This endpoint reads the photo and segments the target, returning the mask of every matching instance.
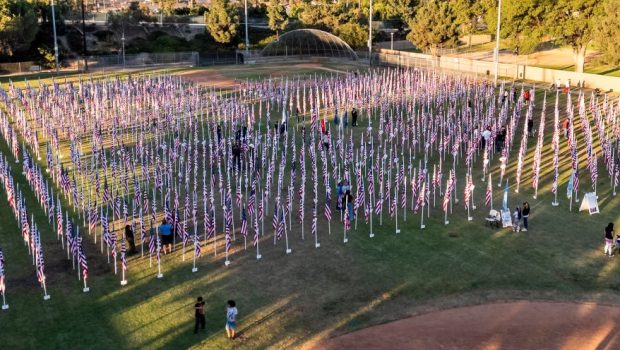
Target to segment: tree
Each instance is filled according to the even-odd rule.
[[[270,29],[277,32],[275,33],[279,36],[279,31],[284,30],[287,26],[289,22],[288,16],[286,10],[281,1],[277,0],[270,0],[267,9],[268,24]]]
[[[156,3],[158,7],[159,11],[165,15],[172,15],[174,11],[174,8],[176,4],[176,0],[157,0]]]
[[[336,31],[336,35],[337,35],[351,46],[355,48],[362,48],[367,45],[368,35],[368,27],[355,22],[349,22],[341,25],[337,27]]]
[[[505,43],[510,47],[518,54],[528,54],[534,52],[536,48],[540,45],[546,32],[546,12],[549,6],[547,6],[555,0],[521,0],[517,1],[504,1],[502,4],[500,38],[506,39]],[[497,21],[497,0],[484,0],[482,3],[483,12],[486,14],[485,19],[487,26],[491,32],[495,33]]]
[[[418,5],[418,0],[378,0],[374,3],[373,12],[378,13],[380,18],[384,20],[398,19],[404,22],[409,22],[413,16],[414,12],[413,13],[414,8]]]
[[[435,0],[428,0],[418,7],[415,15],[409,22],[409,26],[412,30],[407,36],[408,40],[421,49],[429,49],[432,55],[438,56],[440,49],[455,46],[458,40],[458,25],[456,21],[456,15],[448,2]]]
[[[209,32],[216,42],[223,43],[230,43],[237,33],[237,29],[239,22],[239,17],[237,13],[237,9],[232,6],[228,0],[213,0],[207,12],[205,12],[205,24]]]
[[[620,45],[617,44],[620,42],[620,6],[619,8],[614,0],[605,0],[599,9],[598,18],[595,22],[596,24],[594,30],[594,39],[601,51],[601,55],[600,59],[601,63],[611,65],[620,65]]]
[[[456,14],[460,33],[468,36],[468,46],[471,47],[472,35],[476,30],[479,19],[483,13],[483,8],[480,1],[472,0],[452,0],[452,6]]]
[[[0,52],[7,55],[12,56],[16,50],[24,49],[28,48],[34,39],[39,29],[37,16],[34,7],[28,1],[22,0],[0,0]]]
[[[592,42],[594,35],[595,21],[601,4],[601,0],[558,0],[547,6],[547,29],[552,36],[557,44],[570,46],[573,50],[575,65],[575,71],[580,73],[584,71],[586,52],[587,46]]]

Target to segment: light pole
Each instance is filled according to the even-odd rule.
[[[122,45],[122,52],[123,68],[125,68],[125,32],[123,28],[122,39],[121,37]]]
[[[81,13],[82,21],[83,41],[83,52],[85,67],[85,71],[88,71],[87,50],[86,30],[85,23],[85,13],[84,0],[82,0],[81,3]]]
[[[372,20],[373,4],[373,0],[370,0],[369,13],[369,31],[368,44],[369,62],[369,66],[372,66]]]
[[[495,56],[495,70],[494,85],[497,86],[498,77],[499,71],[499,46],[500,38],[501,18],[501,14],[502,0],[498,0],[498,13],[497,22],[496,35]]]
[[[393,50],[394,50],[393,43],[394,45],[394,32],[390,32],[391,38],[391,42],[390,49]]]
[[[246,56],[249,52],[249,46],[248,27],[248,17],[247,0],[245,0],[244,3],[245,24],[245,46]]]
[[[51,0],[52,23],[53,33],[54,46],[55,64],[56,72],[60,71],[59,70],[59,57],[57,39],[56,25],[55,16],[55,11],[54,0]]]

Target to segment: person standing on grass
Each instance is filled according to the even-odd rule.
[[[226,329],[227,335],[229,339],[234,339],[236,334],[236,329],[237,325],[236,323],[238,311],[236,307],[236,304],[234,300],[228,300],[226,308]]]
[[[166,222],[165,218],[159,228],[163,249],[164,254],[167,254],[167,250],[166,247],[168,247],[168,250],[171,254],[172,250],[172,244],[173,240],[172,229],[171,225]]]
[[[204,306],[205,308],[205,302],[204,302],[202,297],[198,297],[196,303],[194,307],[195,311],[195,325],[194,334],[198,334],[199,325],[200,329],[204,330],[206,324]]]
[[[521,215],[523,220],[523,227],[522,231],[528,231],[528,220],[530,212],[530,207],[528,202],[524,202],[523,205],[523,207],[521,211]]]
[[[130,225],[126,225],[125,228],[125,238],[128,244],[129,248],[127,254],[130,255],[136,254],[137,252],[134,239],[134,233]]]
[[[534,124],[533,119],[534,118],[530,117],[527,122],[528,137],[532,137],[533,135],[533,128]]]
[[[562,127],[564,138],[568,138],[568,132],[570,124],[569,119],[567,118],[565,118],[562,124]]]
[[[352,120],[352,126],[357,126],[358,114],[358,112],[356,108],[354,107],[351,112]]]
[[[517,206],[513,214],[513,219],[514,217],[513,224],[513,232],[519,232],[520,230],[520,222],[522,218],[521,210],[520,207]]]
[[[605,245],[604,252],[606,256],[612,257],[613,255],[613,247],[614,229],[614,225],[613,223],[609,223],[605,229]]]

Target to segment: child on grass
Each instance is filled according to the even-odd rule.
[[[238,311],[237,312],[236,304],[234,300],[228,300],[226,308],[226,316],[227,320],[226,325],[226,329],[227,335],[229,339],[234,339],[236,330],[236,319]]]
[[[521,211],[520,207],[517,206],[513,214],[513,232],[518,232],[520,231]]]

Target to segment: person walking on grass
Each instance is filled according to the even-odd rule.
[[[605,229],[605,245],[604,252],[606,256],[611,257],[613,256],[613,247],[614,229],[614,225],[613,223],[609,223]]]
[[[237,325],[236,322],[238,311],[236,307],[236,304],[234,300],[228,300],[226,308],[226,329],[227,335],[229,339],[234,339],[236,334],[236,329]]]
[[[522,231],[528,232],[528,220],[530,212],[530,207],[528,202],[524,202],[523,205],[523,209],[522,207],[521,213],[523,221],[523,227]]]
[[[204,302],[202,297],[198,297],[195,306],[194,305],[195,311],[195,323],[194,334],[198,334],[199,325],[200,329],[204,330],[206,325],[204,306],[205,308],[205,302]]]

